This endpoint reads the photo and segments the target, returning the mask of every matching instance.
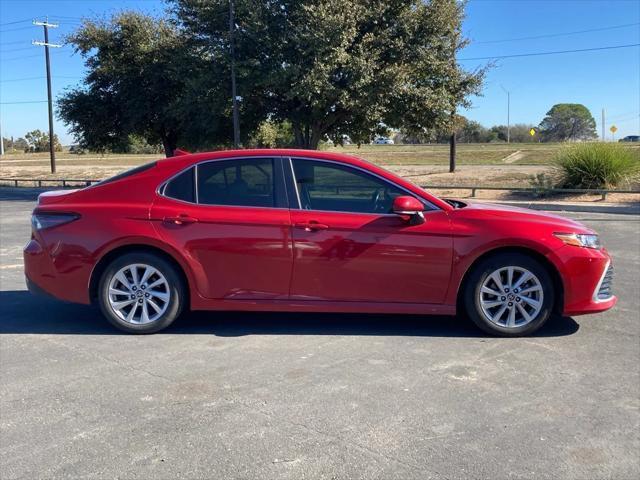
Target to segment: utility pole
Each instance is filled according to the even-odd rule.
[[[602,124],[601,126],[602,136],[602,140],[603,142],[606,141],[605,134],[605,110],[606,109],[602,108],[601,119]]]
[[[450,138],[450,163],[449,170],[450,174],[455,172],[456,164],[456,134],[455,127]]]
[[[234,34],[235,30],[234,9],[234,0],[229,0],[229,23],[230,45],[231,82],[232,88],[232,100],[233,118],[234,148],[239,149],[240,141],[239,114],[236,87],[235,60],[235,55]]]
[[[501,84],[501,88],[507,93],[507,142],[509,145],[510,141],[510,91],[506,90]]]
[[[55,152],[54,132],[53,127],[53,107],[51,81],[50,55],[49,48],[51,47],[60,49],[61,45],[53,44],[49,44],[48,27],[57,28],[59,25],[48,23],[48,18],[43,22],[33,21],[33,25],[42,26],[44,30],[44,42],[34,41],[31,44],[45,47],[46,70],[47,78],[48,112],[49,120],[49,139],[50,155],[51,173],[56,173]]]
[[[3,156],[4,154],[4,143],[1,130],[1,123],[0,126],[0,156]]]

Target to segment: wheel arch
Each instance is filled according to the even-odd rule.
[[[115,247],[104,254],[95,266],[91,274],[89,285],[89,298],[92,304],[96,302],[98,295],[98,288],[102,275],[109,264],[119,256],[137,251],[147,253],[155,254],[174,266],[184,285],[184,292],[186,296],[185,305],[190,306],[190,282],[184,267],[171,254],[159,247],[147,244],[139,243],[134,243]]]
[[[462,277],[457,293],[456,302],[460,312],[464,299],[464,293],[467,287],[468,280],[471,274],[479,263],[491,257],[507,253],[518,253],[529,256],[539,262],[548,272],[553,282],[554,289],[556,294],[553,309],[555,313],[562,313],[564,304],[564,286],[561,275],[556,267],[546,256],[531,248],[518,246],[505,246],[489,250],[478,256],[469,266]]]

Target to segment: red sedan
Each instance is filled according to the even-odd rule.
[[[355,312],[453,315],[462,310],[485,332],[507,336],[527,335],[542,326],[552,313],[574,315],[604,311],[617,303],[611,289],[612,270],[610,258],[593,231],[575,221],[529,210],[440,199],[388,171],[357,158],[324,152],[292,150],[243,150],[177,156],[135,168],[90,187],[79,190],[41,193],[32,217],[33,233],[24,251],[26,280],[31,291],[44,292],[65,301],[99,305],[105,317],[120,329],[134,333],[152,333],[167,327],[185,310],[221,310]]]

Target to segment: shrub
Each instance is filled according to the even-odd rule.
[[[555,163],[560,171],[562,188],[584,188],[595,189],[615,187],[636,177],[640,171],[640,149],[609,143],[583,143],[569,146],[562,149],[555,157]]]
[[[551,195],[553,189],[557,187],[557,182],[556,178],[545,173],[537,173],[539,174],[532,175],[529,180],[531,186],[535,189],[532,193],[534,197],[541,198],[547,197]]]

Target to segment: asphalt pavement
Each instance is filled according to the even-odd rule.
[[[21,251],[29,236],[33,194],[1,188],[0,193],[0,478],[385,478],[514,478],[637,479],[640,471],[640,216],[587,213],[566,213],[600,232],[617,268],[613,287],[620,300],[616,308],[606,313],[572,318],[554,318],[533,337],[516,339],[488,338],[462,318],[362,315],[201,312],[187,315],[163,333],[135,337],[117,332],[92,308],[31,297],[24,286]]]

